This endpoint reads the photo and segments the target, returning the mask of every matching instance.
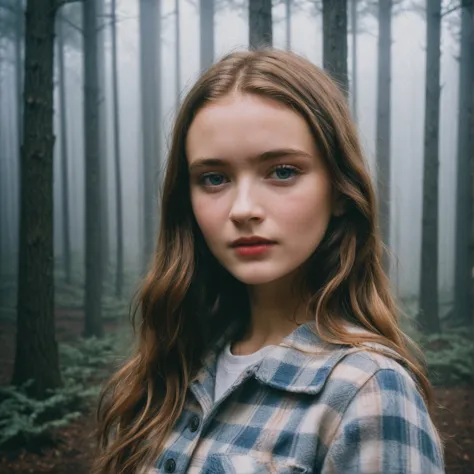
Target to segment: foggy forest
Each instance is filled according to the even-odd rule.
[[[0,473],[87,473],[91,456],[95,406],[101,385],[117,362],[127,357],[134,336],[129,322],[133,298],[151,262],[160,217],[159,200],[173,121],[187,91],[206,68],[231,51],[264,46],[293,50],[330,73],[345,92],[377,191],[382,237],[388,250],[385,263],[398,302],[402,327],[422,348],[436,399],[436,424],[445,439],[446,473],[474,474],[474,0],[0,0]]]

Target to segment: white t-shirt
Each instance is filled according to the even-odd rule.
[[[218,355],[214,397],[214,402],[218,401],[221,397],[234,383],[243,372],[250,366],[260,361],[271,347],[272,346],[266,346],[254,353],[248,355],[236,356],[231,353],[231,345],[229,342]]]

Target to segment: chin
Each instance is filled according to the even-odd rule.
[[[228,268],[228,271],[238,280],[243,283],[247,285],[261,285],[268,284],[275,281],[279,280],[284,277],[290,273],[289,271],[283,271],[280,269],[272,269],[256,268],[253,266],[249,266],[249,268],[243,269]]]

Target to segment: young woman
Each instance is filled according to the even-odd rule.
[[[296,54],[273,50],[231,53],[203,75],[185,99],[174,128],[161,205],[161,226],[153,263],[139,296],[139,334],[134,356],[110,380],[99,405],[99,453],[95,467],[96,473],[343,473],[444,473],[441,443],[429,414],[430,385],[397,322],[397,313],[381,263],[382,245],[377,228],[374,192],[344,96],[324,72]]]

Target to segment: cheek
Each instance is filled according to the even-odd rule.
[[[222,227],[225,219],[225,211],[224,207],[220,201],[213,199],[213,195],[205,195],[197,192],[191,195],[193,211],[197,222],[206,240],[207,241],[218,236],[218,231],[222,231]]]
[[[278,219],[286,228],[292,234],[301,236],[313,233],[320,233],[325,231],[331,215],[331,203],[329,190],[323,189],[316,191],[313,189],[287,197],[275,210]]]

